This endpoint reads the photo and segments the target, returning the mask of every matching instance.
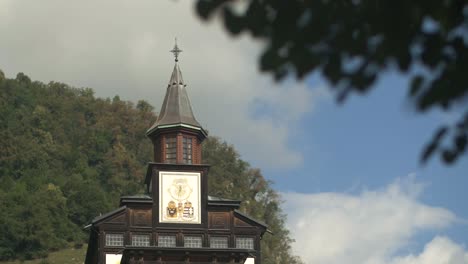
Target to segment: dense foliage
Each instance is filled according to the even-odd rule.
[[[1,74],[0,79],[0,224],[0,259],[17,258],[30,258],[45,255],[49,249],[56,249],[66,246],[67,242],[81,241],[86,238],[81,228],[93,218],[117,206],[119,196],[125,194],[134,194],[142,191],[141,181],[144,174],[146,162],[152,150],[144,138],[144,133],[150,122],[155,119],[148,104],[142,101],[135,107],[132,103],[120,101],[117,96],[112,100],[94,98],[92,89],[75,89],[61,83],[52,82],[48,84],[33,82],[24,74],[19,73],[15,79],[7,79]]]
[[[435,152],[448,164],[452,163],[466,151],[468,139],[468,109],[466,105],[468,94],[468,76],[466,72],[468,65],[468,1],[448,0],[444,1],[436,0],[411,1],[405,0],[381,1],[367,0],[307,0],[251,0],[241,1],[219,0],[197,0],[196,9],[201,18],[207,19],[215,14],[221,15],[226,29],[231,33],[236,34],[246,32],[265,41],[265,49],[259,59],[260,68],[280,79],[292,74],[302,78],[313,72],[319,72],[328,80],[341,101],[350,93],[362,94],[370,90],[381,75],[391,68],[411,77],[411,85],[407,86],[408,97],[418,111],[425,112],[434,108],[465,111],[458,121],[448,125],[443,124],[423,151],[421,157],[424,162]],[[446,142],[449,138],[453,142]]]
[[[121,195],[143,193],[142,181],[146,170],[146,164],[151,158],[151,142],[145,136],[145,131],[157,117],[152,113],[153,107],[145,101],[139,101],[136,106],[130,102],[121,101],[117,96],[112,99],[95,98],[90,88],[79,89],[70,87],[65,84],[54,82],[46,84],[32,80],[20,72],[15,79],[7,79],[0,70],[0,260],[42,257],[50,250],[60,249],[72,243],[81,243],[88,238],[82,228],[96,216],[116,208]],[[212,164],[209,187],[213,195],[245,200],[242,210],[256,218],[267,223],[274,235],[266,234],[263,241],[264,263],[299,263],[298,259],[292,256],[290,250],[291,240],[284,226],[285,216],[281,213],[279,196],[257,169],[253,169],[245,162],[240,159],[234,148],[215,138],[207,138],[204,148],[205,162]]]

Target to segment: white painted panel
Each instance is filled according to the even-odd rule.
[[[121,262],[122,254],[106,254],[106,262],[104,263],[109,264],[120,264]]]
[[[255,264],[255,259],[253,258],[247,258],[245,262],[243,263],[246,264]]]
[[[200,173],[186,172],[177,172],[161,171],[159,174],[159,181],[160,185],[159,194],[160,209],[159,220],[161,222],[168,223],[201,224],[201,189],[200,191],[201,185]]]

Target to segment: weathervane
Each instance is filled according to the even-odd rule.
[[[178,62],[178,57],[179,53],[180,53],[183,51],[179,49],[177,45],[177,38],[175,38],[175,44],[174,48],[169,52],[172,52],[173,53],[175,57],[175,61]]]

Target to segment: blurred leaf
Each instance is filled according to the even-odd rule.
[[[247,12],[234,16],[229,12],[220,12],[218,8],[223,1],[215,0],[197,0],[197,13],[204,18],[217,12],[225,18],[225,27],[236,34],[246,32],[255,38],[259,38],[265,42],[265,47],[259,59],[260,69],[269,73],[278,81],[286,77],[295,75],[297,79],[307,78],[309,74],[319,70],[330,83],[330,87],[337,95],[338,102],[343,102],[350,93],[356,92],[362,94],[372,89],[374,84],[382,74],[397,67],[401,72],[406,73],[417,67],[423,69],[426,73],[413,77],[407,88],[407,93],[418,111],[423,112],[439,106],[445,111],[455,111],[452,106],[457,105],[459,109],[466,109],[468,93],[468,46],[463,35],[468,29],[467,5],[465,1],[370,1],[353,1],[337,0],[333,1],[269,0],[248,0],[242,3],[248,5]],[[347,65],[349,57],[361,58],[365,62],[365,66],[351,72],[344,71]],[[426,147],[425,153],[433,153],[437,147],[429,143]],[[461,153],[452,159],[451,155],[447,160],[456,160]],[[426,154],[424,160],[431,155]]]
[[[432,142],[426,146],[423,152],[421,160],[422,163],[425,163],[434,152],[437,149],[438,145],[436,143]]]
[[[270,48],[263,53],[260,59],[260,66],[262,71],[267,71],[275,68],[279,65],[281,60],[276,52],[276,51],[271,48]]]
[[[230,8],[226,7],[225,9],[224,7],[224,20],[226,28],[233,34],[237,35],[238,34],[243,30],[243,21],[241,17],[235,15]]]
[[[465,151],[467,143],[467,134],[459,134],[455,139],[455,144],[457,151],[457,152],[461,153]]]
[[[211,16],[214,11],[226,2],[230,1],[228,0],[201,0],[197,2],[196,7],[197,12],[201,18],[206,19],[207,19]]]
[[[421,162],[424,163],[430,158],[438,147],[441,140],[448,130],[448,128],[444,126],[444,127],[439,128],[437,132],[434,134],[433,138],[430,143],[426,146],[421,157]]]
[[[411,82],[410,89],[410,96],[413,97],[417,95],[421,88],[422,82],[423,84],[424,77],[420,75],[414,76]]]
[[[444,161],[445,162],[449,164],[453,163],[457,156],[458,155],[454,152],[449,150],[444,150],[442,153],[442,157]]]

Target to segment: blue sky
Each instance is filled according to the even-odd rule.
[[[459,244],[468,245],[468,206],[466,202],[468,195],[466,188],[468,184],[468,165],[466,156],[461,157],[454,165],[448,166],[441,162],[439,156],[435,155],[423,166],[419,161],[421,151],[438,126],[451,122],[458,112],[449,114],[436,110],[421,115],[414,111],[406,95],[407,78],[395,72],[386,72],[368,94],[363,96],[357,95],[352,96],[343,104],[337,104],[332,95],[322,99],[313,113],[304,117],[300,124],[300,133],[291,139],[291,143],[303,153],[306,158],[301,166],[287,171],[267,170],[267,175],[271,176],[277,188],[286,193],[290,191],[301,193],[344,193],[353,196],[367,190],[379,189],[390,184],[399,179],[410,179],[423,185],[422,191],[416,200],[430,206],[446,208],[455,214],[458,219],[454,224],[442,229],[426,229],[415,233],[407,246],[399,248],[398,252],[422,251],[424,246],[436,236],[448,236]],[[320,76],[316,75],[308,81],[313,84],[325,82]]]
[[[306,158],[303,164],[287,172],[305,178],[312,173],[309,181],[313,182],[313,191],[347,191],[351,186],[372,188],[387,183],[396,177],[401,177],[414,172],[422,181],[436,181],[430,189],[435,188],[433,195],[453,196],[464,197],[463,188],[468,181],[466,156],[460,158],[455,165],[447,166],[440,161],[439,156],[434,155],[425,166],[419,162],[421,151],[439,125],[445,124],[444,115],[437,111],[421,114],[413,110],[406,96],[406,78],[395,73],[387,73],[368,94],[363,96],[357,95],[350,96],[344,104],[337,104],[332,94],[322,99],[314,112],[301,119],[298,135],[291,138],[290,143],[302,152]],[[269,171],[279,187],[286,190],[309,191],[307,186],[296,186],[282,176],[283,172]],[[310,80],[311,83],[324,81],[318,77]],[[449,185],[452,193],[447,192]]]
[[[233,38],[224,32],[219,22],[203,23],[194,16],[191,1],[118,0],[69,2],[50,0],[1,0],[0,5],[0,67],[9,78],[22,71],[35,80],[64,82],[77,87],[92,87],[100,98],[117,96],[135,102],[143,98],[159,109],[174,64],[171,50],[176,36],[183,52],[180,56],[180,65],[196,117],[206,129],[235,146],[244,160],[261,169],[265,177],[274,181],[274,188],[282,194],[284,212],[288,214],[287,224],[294,239],[293,249],[306,263],[330,264],[346,262],[352,264],[449,264],[468,263],[468,209],[466,204],[468,179],[467,156],[462,157],[455,165],[445,166],[434,156],[425,167],[419,164],[420,152],[438,126],[455,119],[457,113],[447,114],[436,111],[421,115],[413,110],[406,97],[406,79],[393,72],[385,73],[370,93],[364,96],[353,95],[342,105],[337,105],[326,81],[316,74],[303,81],[289,80],[276,84],[270,76],[258,72],[257,59],[264,44],[247,36]]]

